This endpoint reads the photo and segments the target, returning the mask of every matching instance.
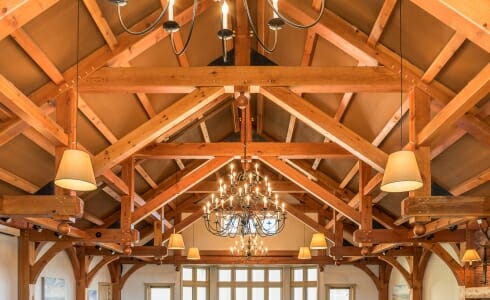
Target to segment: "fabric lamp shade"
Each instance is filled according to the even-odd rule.
[[[423,183],[415,156],[415,154],[411,151],[404,150],[395,152],[389,155],[381,186],[381,190],[385,192],[405,192],[415,190],[423,187]]]
[[[58,186],[67,189],[77,191],[88,191],[95,190],[97,187],[93,171],[91,160],[88,154],[84,151],[73,149],[66,149],[63,153],[57,172],[54,183]]]
[[[181,250],[185,249],[185,247],[183,237],[181,234],[177,233],[172,233],[174,234],[171,234],[169,239],[168,248],[170,250]]]
[[[322,233],[321,233],[318,232],[313,234],[310,244],[310,249],[327,249],[327,243],[325,237],[326,236]]]
[[[478,253],[475,249],[466,249],[462,258],[462,262],[469,262],[469,263],[471,266],[473,262],[480,262],[481,260],[481,259]]]
[[[311,253],[309,247],[300,247],[298,257],[298,259],[303,260],[307,260],[312,258]]]
[[[198,248],[196,247],[192,247],[188,249],[187,259],[190,260],[199,260],[200,258],[200,253]]]

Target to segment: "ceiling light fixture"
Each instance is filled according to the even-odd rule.
[[[247,155],[247,126],[244,126],[244,152],[242,160],[242,171],[237,171],[232,163],[230,166],[230,171],[227,182],[220,178],[218,190],[203,207],[203,216],[205,225],[208,231],[214,235],[224,237],[231,237],[251,235],[253,236],[258,235],[262,237],[271,236],[278,234],[284,229],[286,218],[285,205],[280,203],[277,194],[273,195],[271,184],[267,177],[262,177],[257,162],[252,170]],[[247,118],[246,108],[244,111],[244,120],[248,119]]]
[[[134,35],[143,35],[155,29],[168,11],[168,18],[163,24],[164,30],[169,33],[173,51],[177,55],[182,55],[187,50],[194,28],[197,12],[198,0],[194,0],[191,23],[188,35],[182,49],[178,50],[174,41],[174,33],[180,30],[180,24],[174,20],[174,8],[175,0],[169,0],[157,18],[146,28],[140,31],[132,31],[124,22],[121,15],[121,8],[127,5],[130,0],[108,0],[117,6],[117,11],[120,23],[123,29],[127,32]],[[296,23],[286,17],[279,11],[278,0],[267,0],[272,12],[272,17],[266,25],[274,34],[272,46],[267,46],[265,42],[259,37],[258,32],[253,20],[248,4],[248,0],[242,0],[246,16],[253,34],[259,45],[268,53],[275,51],[277,45],[278,33],[286,24],[297,29],[307,29],[316,25],[320,20],[323,14],[326,0],[322,0],[320,10],[318,15],[312,23],[304,25]],[[227,59],[227,48],[226,41],[233,39],[234,32],[229,23],[228,17],[229,15],[229,8],[228,3],[224,0],[215,0],[220,3],[222,9],[220,30],[217,32],[218,37],[222,42],[223,58],[226,63]]]
[[[312,258],[310,248],[306,246],[302,246],[299,248],[298,259],[303,260],[308,260]],[[304,245],[306,244],[306,226],[304,223],[303,234]]]
[[[327,244],[326,239],[324,234],[319,232],[317,232],[313,234],[312,237],[310,244],[310,249],[319,250],[323,249],[327,249]]]
[[[183,236],[179,233],[175,233],[175,229],[174,228],[174,233],[171,234],[169,239],[168,246],[167,248],[170,250],[181,250],[185,249],[185,245],[184,243]]]
[[[399,122],[400,132],[400,150],[389,155],[382,182],[380,187],[383,192],[406,192],[415,190],[422,187],[423,183],[418,166],[414,152],[407,150],[403,150],[403,137],[402,118],[403,114],[402,110],[403,96],[403,59],[402,36],[402,4],[400,1],[400,11],[399,15],[400,19],[399,30],[400,65],[400,118]]]
[[[254,256],[265,256],[268,252],[268,248],[264,246],[263,240],[260,240],[257,236],[253,237],[249,235],[246,237],[240,236],[237,240],[236,238],[234,245],[230,247],[230,251],[233,256],[244,256],[248,258]]]
[[[76,191],[88,191],[95,190],[97,187],[92,166],[91,160],[88,154],[84,151],[77,149],[76,131],[70,139],[69,148],[64,151],[58,167],[54,182],[58,187]],[[77,110],[78,99],[79,95],[79,65],[80,31],[80,0],[77,0],[77,35],[76,58],[76,75],[75,79],[76,97],[72,100],[76,103],[72,104],[75,110]],[[74,117],[74,128],[76,128],[77,120],[77,115],[75,112]]]
[[[200,260],[200,253],[199,249],[195,246],[195,244],[194,223],[192,226],[192,235],[193,243],[192,241],[193,247],[190,247],[188,251],[187,258],[189,260]]]

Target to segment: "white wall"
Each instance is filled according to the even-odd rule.
[[[4,235],[0,233],[0,299],[17,299],[17,290],[18,268],[18,254],[17,250],[18,242],[18,238]]]
[[[406,287],[407,292],[409,292],[410,288],[406,280],[396,268],[393,268],[393,269],[391,273],[389,284],[389,292],[388,299],[391,300],[393,297],[393,291],[395,287],[396,286],[400,286],[402,285]],[[404,268],[408,270],[408,264],[407,260],[403,257],[398,257],[397,260]]]
[[[107,267],[108,266],[104,266],[94,277],[94,278],[88,287],[88,290],[97,290],[97,295],[101,294],[99,292],[99,282],[106,283],[111,283],[111,280],[109,271]],[[89,270],[90,270],[98,264],[103,258],[102,256],[98,256],[100,257],[95,257],[91,262],[89,266]]]
[[[436,255],[431,255],[427,267],[423,283],[423,300],[436,300],[440,299],[449,300],[459,300],[459,288],[455,277],[447,265]]]
[[[288,215],[284,230],[276,236],[268,237],[264,239],[264,244],[270,250],[299,250],[299,247],[303,246],[305,242],[309,245],[313,231],[308,227],[305,228],[302,222],[301,222],[292,215]],[[229,238],[217,237],[208,232],[201,218],[182,233],[185,241],[186,248],[191,247],[193,244],[201,250],[228,250],[234,244],[234,239]],[[314,220],[316,220],[316,214],[307,214]],[[182,218],[186,218],[184,214]]]
[[[324,267],[324,272],[320,273],[319,284],[319,299],[326,299],[325,285],[332,284],[339,284],[354,285],[356,293],[354,298],[359,300],[368,299],[373,300],[378,298],[378,291],[375,284],[365,272],[353,266],[348,265],[334,266],[329,265]],[[379,270],[373,269],[373,270],[377,276]]]
[[[75,295],[76,289],[74,273],[72,267],[71,263],[66,253],[67,252],[62,251],[55,256],[46,266],[41,273],[35,285],[35,300],[42,300],[42,278],[45,277],[59,278],[65,280],[66,292],[66,299],[75,299]],[[43,249],[45,251],[49,249],[49,245]]]
[[[174,284],[174,299],[180,299],[180,272],[175,272],[175,266],[171,265],[147,265],[141,268],[131,275],[123,287],[121,295],[122,300],[127,300],[144,299],[145,287],[145,283]],[[124,266],[124,273],[131,266]]]

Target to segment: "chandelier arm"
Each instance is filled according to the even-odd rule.
[[[121,11],[121,6],[117,5],[117,9],[118,17],[120,24],[124,30],[126,32],[133,35],[143,35],[151,31],[156,27],[163,17],[167,11],[169,6],[169,1],[166,6],[162,11],[155,21],[151,23],[148,27],[140,31],[132,31],[124,22],[122,18]]]
[[[171,32],[170,36],[171,40],[172,49],[175,55],[180,56],[185,53],[189,45],[192,35],[195,23],[195,19],[197,14],[197,10],[198,0],[194,0],[193,11],[191,23],[190,25],[190,29],[183,47],[179,52],[177,49],[174,40],[174,32]]]
[[[268,47],[265,43],[265,42],[261,40],[259,36],[256,28],[254,23],[253,22],[247,0],[243,0],[244,6],[246,12],[250,27],[251,27],[253,34],[255,38],[260,45],[266,52],[270,53],[275,51],[277,44],[277,37],[278,35],[277,30],[272,30],[274,33],[274,41],[272,47]]]
[[[226,63],[228,61],[227,46],[227,41],[224,39],[222,39],[222,51],[223,61]]]
[[[313,22],[309,24],[305,25],[299,24],[292,21],[285,17],[284,15],[279,12],[279,10],[274,7],[271,0],[267,0],[269,4],[272,9],[277,15],[280,18],[287,24],[295,28],[300,29],[307,29],[312,27],[316,25],[320,20],[322,16],[324,10],[326,6],[326,0],[322,0],[321,6],[320,8],[320,12]]]

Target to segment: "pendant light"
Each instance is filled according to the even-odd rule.
[[[91,160],[88,153],[77,149],[76,135],[71,139],[73,140],[69,148],[64,151],[58,167],[54,182],[58,186],[67,189],[77,191],[88,191],[95,190],[97,187],[93,171]],[[77,110],[79,92],[78,88],[79,82],[79,70],[80,26],[80,0],[77,0],[77,36],[76,59],[76,82],[75,86],[76,90],[76,94],[74,106]],[[76,128],[77,122],[76,112],[75,115],[74,125]]]
[[[198,248],[196,246],[195,248],[194,230],[194,225],[193,223],[192,230],[193,247],[189,248],[187,256],[188,261],[189,260],[200,260],[200,253]]]
[[[381,190],[385,192],[406,192],[415,190],[422,187],[423,183],[415,156],[414,152],[407,150],[400,150],[389,155],[383,178],[381,185]],[[400,1],[400,16],[399,37],[400,59],[400,120],[399,124],[400,130],[400,148],[403,149],[403,143],[402,114],[403,91],[402,87],[403,81],[403,62],[402,39],[402,4]]]
[[[171,234],[169,239],[168,246],[168,250],[184,250],[185,248],[183,237],[180,233],[175,233],[175,227],[174,229],[174,233]]]
[[[326,239],[324,234],[319,232],[317,232],[313,234],[310,244],[310,249],[319,250],[323,249],[327,249],[327,244]]]
[[[298,259],[303,260],[308,260],[312,258],[310,250],[310,248],[306,246],[303,246],[299,248]],[[306,244],[305,235],[306,227],[304,224],[303,239],[304,244]]]

